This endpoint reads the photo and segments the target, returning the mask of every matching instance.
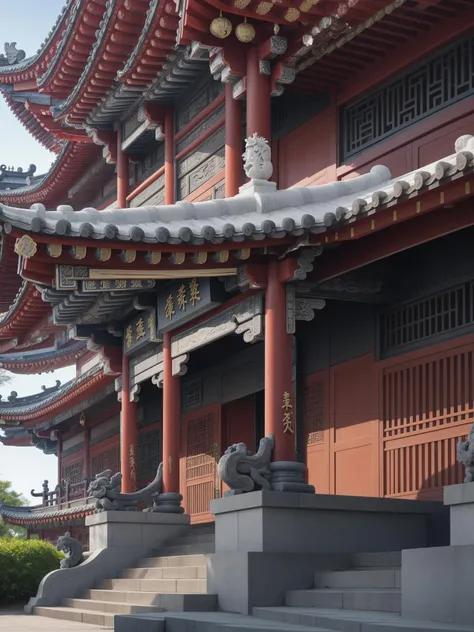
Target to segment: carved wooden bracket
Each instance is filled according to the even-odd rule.
[[[95,144],[104,146],[103,156],[107,164],[116,164],[117,160],[117,135],[115,131],[101,130],[97,130],[89,127],[85,127],[87,134]]]
[[[321,310],[325,307],[326,303],[324,299],[316,298],[296,298],[296,287],[293,285],[288,285],[286,289],[287,304],[286,307],[286,329],[288,334],[295,334],[296,330],[296,320],[312,321],[315,316],[315,311]]]

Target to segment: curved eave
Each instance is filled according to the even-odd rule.
[[[118,72],[117,79],[130,88],[145,88],[155,79],[157,74],[169,60],[169,55],[176,49],[176,38],[179,21],[174,4],[156,0],[151,0],[143,28],[138,41],[127,62],[122,70]]]
[[[88,515],[92,514],[95,509],[95,505],[91,504],[65,509],[57,509],[43,510],[37,507],[17,507],[5,504],[0,506],[0,515],[5,522],[12,525],[30,528],[39,527],[56,526],[64,524],[69,524],[74,521],[82,520]]]
[[[35,115],[26,109],[24,103],[12,101],[8,93],[3,93],[6,103],[14,115],[30,134],[42,145],[48,150],[57,154],[61,151],[62,144],[52,133],[45,129],[42,124],[35,116]]]
[[[11,307],[16,301],[22,285],[22,279],[17,275],[18,259],[12,248],[7,247],[5,241],[2,242],[0,253],[0,319],[0,338],[2,338],[1,329],[2,331],[2,323],[7,319],[6,315],[9,311]]]
[[[59,200],[67,199],[69,187],[74,186],[80,176],[89,168],[91,164],[97,161],[101,154],[101,148],[91,143],[77,143],[70,142],[62,144],[62,148],[50,170],[41,180],[30,186],[17,189],[13,191],[0,193],[0,201],[4,203],[11,203],[23,205],[29,205],[40,202],[46,206],[54,205]]]
[[[22,339],[28,332],[32,328],[48,314],[51,312],[51,306],[43,301],[40,293],[34,285],[28,282],[23,282],[8,310],[0,316],[0,339]],[[21,282],[21,278],[17,275],[15,270],[14,276],[16,280]],[[5,277],[5,272],[3,269],[0,278],[3,281]]]
[[[0,67],[0,84],[9,84],[23,82],[34,79],[46,69],[53,58],[57,47],[67,27],[67,20],[76,0],[69,0],[63,8],[51,30],[38,51],[35,55],[17,64],[9,66]]]
[[[59,349],[55,348],[37,351],[26,351],[20,354],[14,350],[10,353],[6,354],[0,354],[0,367],[14,373],[23,374],[35,374],[58,369],[74,365],[77,361],[87,350],[86,343],[81,341],[70,343]]]
[[[87,398],[91,397],[115,380],[114,376],[105,374],[102,367],[97,367],[92,370],[60,387],[53,393],[41,398],[37,395],[35,401],[27,402],[28,398],[19,398],[13,402],[0,402],[0,418],[6,422],[21,421],[24,427],[34,427],[62,411],[70,408]]]
[[[123,67],[132,51],[143,27],[149,0],[107,0],[105,13],[87,64],[73,90],[63,102],[51,108],[54,116],[58,118],[64,118],[69,125],[81,126],[100,100],[107,94],[114,82],[118,71]]]
[[[251,191],[230,198],[193,203],[180,201],[175,205],[98,211],[93,209],[72,212],[62,209],[44,212],[36,208],[27,209],[13,208],[0,205],[0,221],[7,225],[7,231],[15,228],[19,232],[41,233],[58,237],[123,242],[201,246],[210,243],[234,242],[240,245],[251,241],[260,242],[265,239],[275,239],[275,244],[281,238],[311,234],[317,235],[358,220],[398,204],[402,204],[473,172],[474,168],[474,136],[465,135],[456,142],[457,153],[393,180],[387,167],[374,166],[368,174],[348,180],[310,187],[297,187],[286,190],[275,191],[270,183],[256,194]]]
[[[75,0],[67,20],[67,27],[64,35],[51,62],[42,75],[38,77],[37,82],[40,92],[47,94],[53,94],[59,98],[66,98],[79,79],[87,63],[95,38],[95,34],[99,27],[105,8],[106,0]]]

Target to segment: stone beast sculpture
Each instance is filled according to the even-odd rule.
[[[259,445],[258,451],[254,454],[250,451],[244,443],[234,444],[227,449],[219,461],[218,470],[219,477],[231,489],[223,495],[234,495],[263,489],[270,490],[270,473],[268,469],[274,445],[274,438],[272,434],[268,437],[262,438]]]
[[[147,502],[149,499],[162,491],[163,473],[163,467],[161,462],[158,468],[155,479],[146,487],[134,493],[120,493],[122,479],[122,475],[120,472],[113,475],[111,470],[106,470],[101,473],[96,475],[95,479],[90,483],[88,490],[88,495],[96,499],[96,506],[95,513],[100,513],[104,511],[120,511],[135,510],[139,502]]]
[[[469,483],[474,481],[474,423],[470,430],[466,441],[457,442],[457,461],[463,464],[465,468],[465,474],[464,483]]]
[[[255,180],[269,180],[273,172],[273,168],[271,160],[271,150],[267,140],[254,133],[252,137],[247,138],[245,142],[246,144],[245,153],[243,154],[244,164],[244,170],[248,178]]]
[[[68,531],[64,536],[59,536],[57,543],[57,550],[62,551],[66,556],[61,560],[60,565],[61,569],[72,568],[80,564],[83,560],[83,546],[78,540],[72,537]]]

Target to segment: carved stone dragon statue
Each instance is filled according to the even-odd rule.
[[[88,490],[88,495],[96,499],[96,506],[95,513],[100,513],[106,511],[134,511],[139,503],[148,501],[149,499],[162,491],[163,473],[163,466],[161,462],[158,468],[155,479],[146,487],[134,493],[121,493],[122,474],[120,472],[113,475],[111,470],[106,470],[101,473],[96,475],[95,479],[90,483]]]
[[[243,155],[245,172],[248,178],[259,180],[269,180],[273,173],[273,168],[271,160],[271,150],[267,140],[254,133],[252,137],[247,138],[245,142],[247,146]]]
[[[465,474],[464,483],[469,483],[474,481],[474,423],[470,430],[466,441],[457,442],[457,461],[463,464],[465,468]]]
[[[273,434],[261,439],[258,450],[254,455],[244,443],[240,443],[234,444],[227,449],[219,461],[218,470],[219,477],[231,489],[223,495],[234,495],[263,489],[267,490],[271,490],[270,479],[270,473],[268,469],[274,445],[274,439]]]
[[[57,550],[62,551],[66,556],[61,560],[60,565],[61,569],[72,568],[78,566],[83,560],[83,546],[78,540],[72,537],[68,531],[64,536],[59,536],[57,543]]]

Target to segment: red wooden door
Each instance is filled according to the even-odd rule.
[[[240,399],[229,402],[222,407],[223,443],[223,451],[229,446],[240,442],[245,443],[249,450],[255,451],[255,395],[251,395]],[[229,488],[222,482],[222,494]]]
[[[245,443],[249,450],[255,451],[255,395],[252,395],[236,400],[229,402],[222,407],[223,432],[223,448],[225,449],[232,444],[241,442]]]
[[[303,424],[305,459],[308,472],[308,483],[314,485],[317,493],[330,493],[329,440],[329,370],[324,370],[306,377],[303,393]]]
[[[192,523],[208,522],[214,520],[209,511],[211,500],[220,496],[220,484],[217,471],[218,461],[221,454],[221,424],[220,405],[216,404],[198,410],[183,417],[182,450],[182,456],[180,460],[180,485],[185,511],[190,514]]]

